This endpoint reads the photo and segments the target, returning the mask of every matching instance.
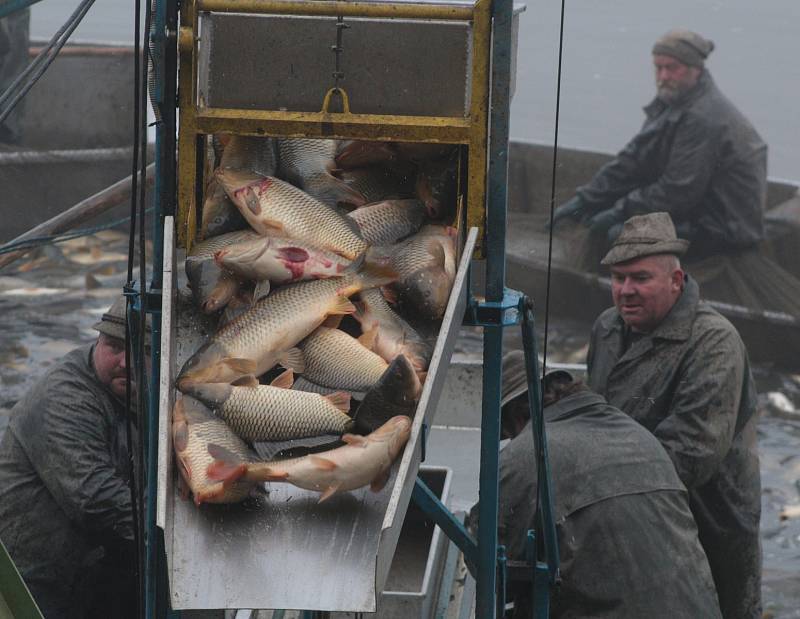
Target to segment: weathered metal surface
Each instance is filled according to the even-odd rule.
[[[199,101],[207,107],[316,112],[321,110],[326,92],[334,85],[332,44],[336,42],[336,19],[329,17],[307,17],[302,19],[291,16],[200,13]],[[464,117],[469,107],[469,94],[471,25],[467,22],[347,18],[346,23],[349,27],[344,34],[340,70],[345,74],[339,85],[348,93],[351,113],[360,114]]]
[[[334,497],[318,505],[318,493],[306,491],[287,484],[267,484],[268,495],[251,504],[227,506],[205,505],[199,507],[177,496],[177,488],[167,489],[175,474],[171,451],[162,450],[158,469],[164,473],[161,479],[159,517],[163,518],[171,588],[171,602],[174,609],[271,608],[373,612],[387,576],[420,461],[420,436],[422,423],[430,423],[466,304],[466,278],[477,231],[472,230],[467,240],[406,450],[400,462],[396,463],[388,485],[378,494],[366,488]],[[171,271],[174,303],[169,313],[174,340],[165,340],[162,367],[170,368],[161,380],[173,385],[174,373],[212,330],[209,324],[181,300],[182,274],[175,266]],[[162,395],[160,422],[163,444],[168,431],[172,397]],[[173,238],[165,236],[165,260],[174,248],[166,245]],[[336,586],[325,586],[335,575]]]

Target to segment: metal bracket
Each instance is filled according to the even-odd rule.
[[[429,488],[421,479],[417,477],[412,493],[412,499],[425,515],[441,528],[447,537],[462,551],[466,565],[471,574],[475,575],[477,567],[477,543],[463,525]]]
[[[421,462],[425,462],[426,458],[426,452],[428,432],[428,424],[423,422],[421,425],[420,436],[420,444]]]
[[[520,310],[520,302],[524,295],[517,291],[505,287],[503,298],[500,302],[491,302],[470,297],[464,321],[466,325],[488,327],[506,327],[520,324],[522,317]]]

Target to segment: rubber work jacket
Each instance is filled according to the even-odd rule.
[[[718,603],[706,558],[699,543],[686,492],[664,450],[651,434],[594,392],[574,393],[547,407],[544,412],[552,481],[562,584],[551,600],[551,618],[673,619],[677,617],[720,618]],[[524,560],[527,531],[534,525],[537,484],[537,475],[530,422],[500,453],[500,494],[498,532],[500,543],[506,545],[510,559]]]
[[[644,108],[646,119],[641,130],[612,161],[602,167],[589,184],[579,188],[578,194],[590,214],[613,207],[621,210],[621,221],[635,215],[664,211],[670,214],[681,237],[693,241],[703,241],[716,248],[740,248],[754,245],[763,238],[763,212],[766,202],[767,147],[750,123],[719,90],[708,72],[704,71],[693,88],[670,106],[657,98]]]
[[[688,276],[682,293],[666,318],[653,332],[632,339],[615,307],[601,314],[593,326],[588,357],[589,385],[654,434],[665,448],[690,495],[690,504],[716,585],[724,618],[761,618],[760,590],[761,560],[759,531],[760,511],[760,479],[757,443],[756,392],[745,348],[735,328],[722,316],[699,299],[699,287]]]
[[[133,539],[133,530],[124,407],[97,379],[92,364],[93,345],[71,351],[48,371],[13,408],[8,427],[0,444],[0,536],[45,617],[86,616],[87,593],[98,586],[97,578],[84,582],[94,567]]]

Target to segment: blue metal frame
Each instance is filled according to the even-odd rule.
[[[42,0],[7,0],[0,8],[0,19],[26,8]]]

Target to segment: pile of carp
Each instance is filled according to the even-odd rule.
[[[218,135],[208,140],[208,170],[198,242],[190,249],[185,265],[195,311],[218,316],[218,328],[182,366],[175,385],[182,394],[173,411],[173,443],[181,476],[196,502],[231,503],[244,500],[265,481],[284,482],[321,493],[319,500],[367,485],[377,492],[388,482],[391,468],[410,436],[412,421],[456,274],[457,236],[455,227],[457,149],[444,146]],[[261,458],[259,445],[292,440],[291,447]]]

